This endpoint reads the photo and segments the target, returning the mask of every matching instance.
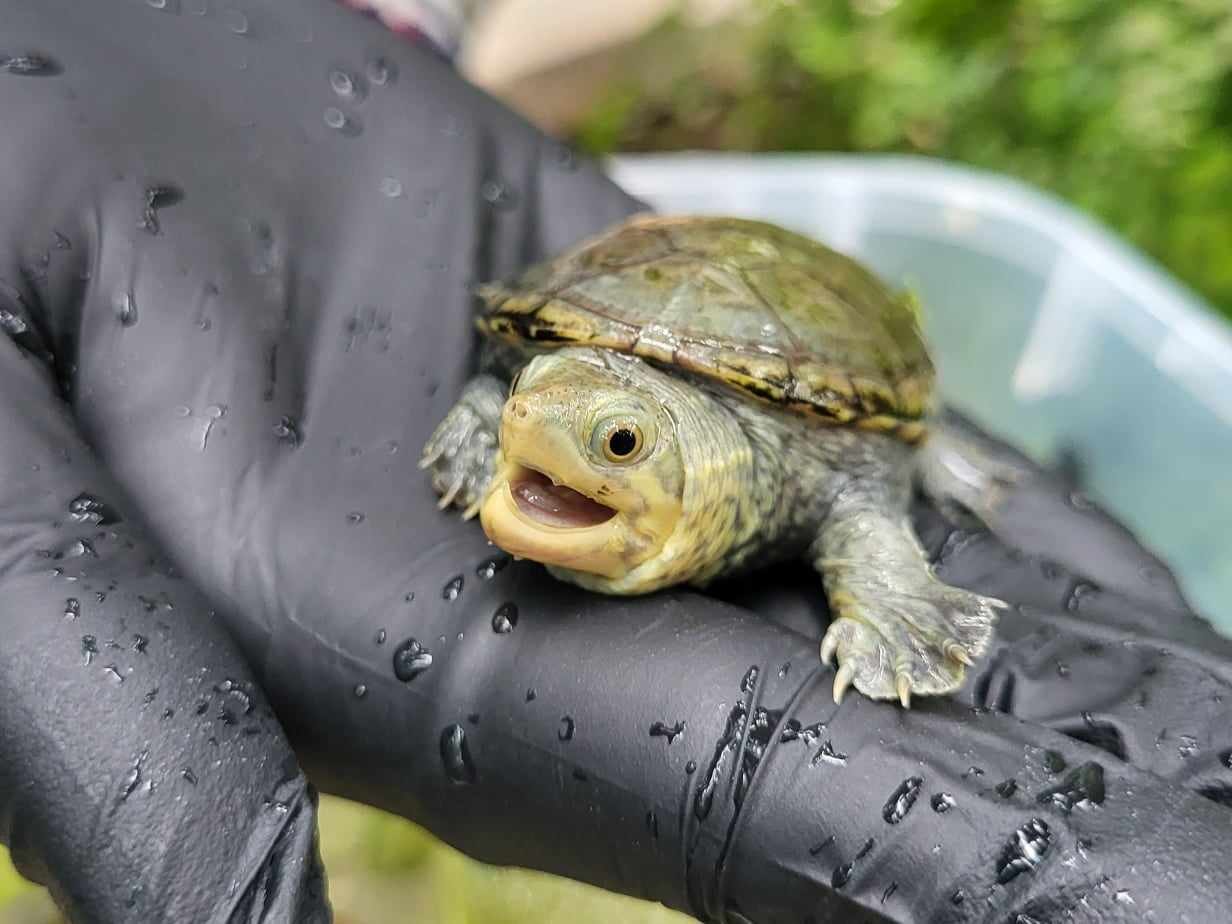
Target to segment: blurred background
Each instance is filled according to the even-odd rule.
[[[1180,400],[1167,391],[1168,413],[1184,418],[1195,490],[1213,495],[1205,532],[1188,523],[1173,537],[1154,511],[1116,502],[1140,485],[1102,480],[1112,507],[1196,570],[1199,603],[1217,602],[1232,583],[1232,564],[1222,549],[1231,501],[1223,482],[1232,424],[1189,392],[1232,390],[1232,341],[1208,319],[1232,313],[1232,5],[1222,0],[643,0],[346,0],[372,9],[394,28],[414,23],[454,52],[464,73],[546,130],[595,155],[683,151],[920,154],[1014,177],[1058,196],[1129,241],[1205,300],[1206,305],[1147,269],[1127,275],[1131,287],[1103,308],[1188,331],[1173,351],[1143,352],[1141,344],[1103,350],[1109,386],[1139,402],[1158,396],[1199,359],[1211,369]],[[684,923],[687,919],[664,909],[537,873],[492,868],[470,861],[407,822],[328,797],[321,802],[322,845],[339,924],[429,921],[439,924]],[[59,920],[43,892],[17,877],[0,850],[0,924],[50,924]],[[634,159],[618,163],[617,177],[656,202],[672,203],[671,166]],[[1176,442],[1161,430],[1139,454],[1134,479],[1149,465],[1175,463]],[[1106,402],[1081,426],[1101,429],[1100,444],[1123,456],[1130,435],[1109,425]],[[1062,456],[1067,448],[1023,413],[1024,439],[1038,453]],[[853,174],[833,165],[794,175],[823,185]],[[884,177],[893,166],[858,177],[872,195],[889,195]],[[976,208],[965,219],[948,209],[947,232],[957,234],[983,220]],[[1034,319],[1046,292],[1023,296]],[[1062,322],[1083,303],[1072,297],[1062,304]],[[1051,221],[1047,208],[1027,198],[1024,207]],[[1180,314],[1157,311],[1162,303],[1185,305]],[[1076,393],[1061,390],[1055,400],[1073,405]],[[758,173],[727,173],[752,184]],[[1069,264],[1053,253],[1050,272]],[[1123,381],[1138,366],[1132,392]],[[988,412],[1011,414],[1009,402]],[[979,344],[958,343],[969,355]],[[942,316],[942,333],[956,329]],[[1113,250],[1109,259],[1134,260]]]

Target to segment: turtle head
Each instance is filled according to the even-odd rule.
[[[642,577],[646,564],[661,556],[681,521],[685,474],[674,421],[649,377],[667,378],[641,362],[603,350],[567,348],[534,357],[515,378],[501,416],[499,465],[480,515],[485,532],[496,545],[515,555],[538,561],[578,584],[609,592],[638,592],[649,589]]]

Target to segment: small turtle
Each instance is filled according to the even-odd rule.
[[[934,373],[910,298],[892,294],[862,265],[807,238],[766,223],[731,218],[637,216],[525,273],[514,284],[482,286],[483,369],[428,440],[420,465],[430,471],[442,508],[458,505],[467,519],[477,514],[492,543],[514,555],[542,562],[555,577],[608,594],[639,594],[676,584],[697,585],[784,559],[806,558],[820,572],[833,618],[820,648],[823,662],[837,654],[836,702],[851,684],[868,696],[909,703],[911,695],[953,692],[988,644],[1000,601],[946,585],[935,577],[909,522],[908,503],[932,404]]]

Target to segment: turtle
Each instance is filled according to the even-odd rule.
[[[526,270],[513,279],[477,287],[480,370],[426,442],[421,459],[443,508],[457,507],[466,520],[478,515],[490,542],[514,556],[542,563],[554,577],[606,595],[644,594],[675,585],[700,586],[787,560],[806,560],[818,571],[832,619],[819,648],[823,664],[837,659],[832,696],[839,703],[851,685],[868,697],[910,704],[912,696],[953,693],[988,646],[1002,601],[943,583],[935,574],[909,520],[909,503],[937,407],[934,370],[913,296],[891,290],[864,265],[802,234],[766,222],[727,216],[638,214]]]

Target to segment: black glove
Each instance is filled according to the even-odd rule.
[[[594,597],[496,553],[476,526],[437,510],[417,452],[472,370],[469,287],[546,256],[639,208],[595,171],[462,82],[443,62],[324,0],[165,3],[0,0],[0,360],[0,835],[24,873],[48,884],[74,921],[308,921],[326,918],[311,793],[285,737],[315,786],[404,814],[481,859],[549,870],[720,920],[1059,920],[1065,911],[1092,919],[1219,920],[1232,900],[1223,860],[1231,841],[1227,643],[1190,615],[1160,565],[1096,510],[1064,503],[1068,490],[1025,464],[991,533],[957,527],[922,503],[917,518],[943,578],[1018,602],[962,700],[920,700],[910,712],[852,694],[836,708],[816,649],[825,609],[818,580],[801,569],[781,569],[706,596],[682,590],[632,600]]]

